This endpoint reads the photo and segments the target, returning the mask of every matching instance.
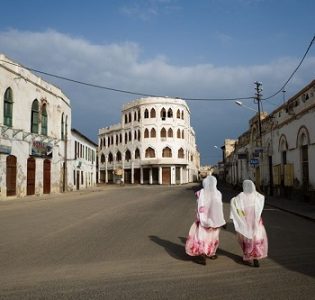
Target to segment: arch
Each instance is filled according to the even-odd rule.
[[[166,138],[166,129],[164,127],[161,129],[160,136],[162,138]]]
[[[144,132],[144,138],[149,138],[149,130],[146,128]]]
[[[125,132],[125,144],[127,144],[128,140],[128,134],[129,133]]]
[[[174,117],[173,116],[173,110],[170,108],[169,108],[167,113],[167,117],[170,118]]]
[[[148,109],[145,109],[144,114],[144,118],[149,118],[149,113]]]
[[[160,116],[162,119],[163,120],[167,119],[166,118],[166,111],[164,107],[161,109]]]
[[[101,156],[101,163],[105,163],[105,155],[103,153]]]
[[[126,113],[124,117],[125,121],[125,124],[129,123],[128,122],[128,117]]]
[[[137,148],[136,147],[135,154],[135,159],[140,159],[140,150]]]
[[[128,120],[130,124],[132,121],[132,115],[130,111],[129,113],[129,120]]]
[[[141,137],[141,132],[142,131],[138,130],[138,141],[140,141]]]
[[[137,130],[135,130],[134,133],[134,140],[137,140]]]
[[[181,114],[179,109],[178,109],[176,114],[178,119],[182,118],[181,117]]]
[[[286,136],[283,134],[282,134],[279,139],[278,148],[278,152],[287,151],[288,149],[288,145]]]
[[[180,139],[181,137],[181,132],[179,128],[177,131],[177,138]]]
[[[184,111],[182,111],[181,114],[181,119],[185,120],[184,119]]]
[[[122,156],[120,151],[119,150],[116,154],[116,161],[120,162],[122,160]]]
[[[132,132],[130,130],[128,136],[129,134],[129,141],[133,140],[132,139]]]
[[[127,161],[131,160],[131,153],[129,149],[127,149],[127,151],[125,153],[125,160]]]
[[[183,148],[180,148],[178,151],[178,158],[184,158],[184,152]]]
[[[309,145],[310,143],[310,137],[309,132],[306,126],[305,127],[304,125],[299,128],[296,140],[296,147],[298,148],[305,145]]]
[[[184,128],[182,131],[182,139],[186,138],[185,137]]]
[[[113,162],[113,154],[110,152],[108,156],[108,162],[111,163]]]
[[[45,104],[43,104],[41,112],[42,113],[41,118],[41,134],[43,135],[47,135],[48,131],[48,127],[47,129],[48,124],[48,120],[47,109],[46,110],[47,105]]]
[[[134,114],[134,121],[137,121],[137,111],[135,111]]]
[[[152,108],[150,112],[150,118],[156,118],[156,112],[154,108]]]
[[[4,96],[4,100],[3,115],[4,119],[3,120],[3,124],[9,127],[12,127],[13,113],[13,95],[12,90],[9,86],[5,91]]]
[[[155,150],[153,148],[149,147],[145,150],[145,157],[148,158],[155,158]]]
[[[34,133],[38,133],[39,117],[39,103],[37,99],[35,99],[32,104],[31,113],[31,132]]]
[[[119,141],[119,135],[117,134],[116,133],[115,138],[116,145],[118,145]]]
[[[162,151],[162,157],[166,157],[168,158],[172,157],[172,152],[171,148],[167,147],[165,147]]]
[[[168,131],[168,137],[172,137],[171,138],[173,137],[173,132],[172,128],[169,128]]]
[[[153,128],[152,128],[150,133],[150,137],[153,138],[157,137],[156,136],[156,130]]]

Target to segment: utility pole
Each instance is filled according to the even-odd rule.
[[[258,121],[259,131],[260,145],[262,148],[262,136],[261,119],[261,101],[262,93],[261,93],[263,89],[262,87],[262,83],[257,81],[254,82],[255,86],[256,93],[255,96],[255,100],[257,101],[258,109]]]

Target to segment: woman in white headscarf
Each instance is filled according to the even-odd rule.
[[[257,192],[254,183],[250,180],[244,180],[243,185],[243,191],[231,200],[231,208],[230,217],[233,221],[237,236],[238,241],[243,251],[243,261],[253,263],[255,267],[259,267],[259,259],[267,257],[268,249],[268,244],[267,235],[261,217],[264,205],[264,196]]]
[[[216,253],[219,243],[219,237],[220,227],[224,226],[226,222],[224,219],[222,197],[221,192],[217,190],[217,179],[213,176],[209,176],[202,181],[203,188],[196,193],[197,199],[197,205],[196,220],[191,226],[185,247],[187,254],[191,256],[206,256],[212,259],[217,258]]]

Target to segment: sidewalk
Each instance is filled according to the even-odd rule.
[[[301,200],[297,200],[284,198],[269,196],[265,196],[265,204],[296,215],[310,220],[315,221],[315,204]]]

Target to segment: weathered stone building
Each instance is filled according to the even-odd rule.
[[[240,184],[244,179],[251,178],[256,182],[256,185],[266,192],[271,194],[282,195],[288,195],[294,193],[301,195],[308,198],[314,198],[315,182],[315,79],[310,84],[305,87],[295,95],[268,115],[265,113],[261,113],[262,138],[260,143],[258,125],[258,115],[254,116],[250,121],[248,131],[244,132],[238,139],[233,152],[225,156],[225,168],[226,172],[225,177],[227,181],[233,184]]]
[[[67,164],[70,152],[69,147],[69,140],[71,125],[71,109],[69,100],[60,89],[37,76],[0,53],[0,95],[1,99],[0,108],[0,199],[6,198],[10,196],[17,197],[28,195],[62,192],[66,190],[72,177]]]
[[[195,133],[193,129],[190,125],[190,111],[185,101],[181,99],[156,97],[149,97],[136,100],[123,106],[121,118],[121,123],[104,128],[99,130],[99,174],[100,182],[111,183],[121,179],[126,183],[157,184],[181,184],[191,182],[197,179],[200,162],[200,156],[196,146]]]

